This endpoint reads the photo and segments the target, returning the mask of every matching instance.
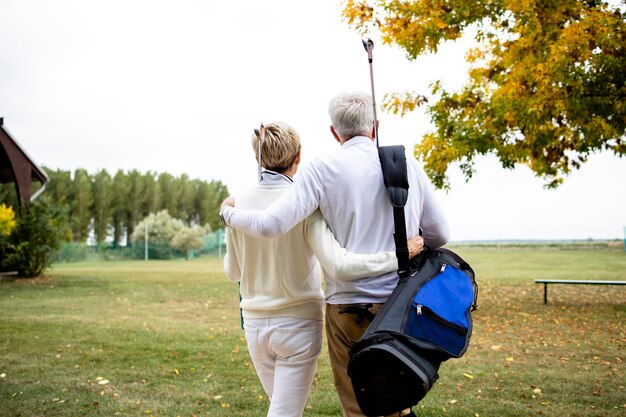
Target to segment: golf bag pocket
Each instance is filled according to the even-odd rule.
[[[475,302],[475,283],[464,271],[444,263],[439,272],[420,286],[413,298],[402,333],[409,335],[442,351],[445,356],[458,358],[465,353],[471,333],[472,320],[470,311]]]

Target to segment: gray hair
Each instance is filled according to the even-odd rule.
[[[373,109],[371,95],[363,92],[355,92],[351,93],[342,93],[331,99],[328,111],[332,125],[338,135],[346,140],[356,136],[370,136],[374,125]]]

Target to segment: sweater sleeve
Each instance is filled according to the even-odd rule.
[[[226,253],[224,259],[224,270],[227,277],[231,282],[239,282],[241,278],[241,270],[240,266],[235,249],[235,246],[233,240],[232,233],[227,227],[225,233]]]
[[[370,254],[358,254],[349,252],[338,243],[329,227],[318,209],[306,221],[305,231],[307,241],[324,270],[338,280],[349,281],[366,277],[379,275],[397,270],[398,266],[397,259],[394,252],[381,252]]]

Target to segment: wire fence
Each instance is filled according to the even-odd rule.
[[[94,260],[150,259],[169,259],[184,258],[185,254],[182,250],[175,248],[168,244],[148,242],[147,257],[145,242],[142,241],[135,244],[121,245],[104,244],[99,246],[76,242],[64,242],[51,261],[56,262],[76,262]],[[189,259],[199,256],[223,256],[225,251],[224,238],[224,231],[221,229],[215,232],[202,236],[202,246],[198,249],[191,250],[188,255]]]

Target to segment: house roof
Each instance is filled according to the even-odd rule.
[[[38,181],[43,185],[48,179],[47,174],[33,162],[33,161],[7,130],[4,124],[3,118],[0,118],[0,183],[16,183],[18,189],[18,193],[22,199],[29,200],[31,196],[31,184],[33,180]]]

